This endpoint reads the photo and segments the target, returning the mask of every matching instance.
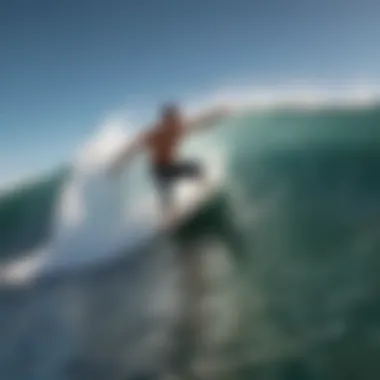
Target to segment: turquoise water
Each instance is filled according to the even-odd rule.
[[[21,256],[48,238],[53,220],[54,208],[60,191],[68,175],[68,169],[64,168],[58,170],[52,174],[41,179],[34,183],[26,185],[0,196],[0,261],[5,262],[15,257]]]
[[[380,238],[380,180],[377,173],[380,162],[380,108],[305,111],[283,110],[244,115],[214,132],[214,142],[228,147],[228,181],[222,192],[195,218],[169,238],[162,238],[147,245],[131,258],[121,258],[104,263],[99,267],[38,281],[32,285],[15,287],[3,286],[0,293],[0,377],[8,379],[154,379],[157,374],[177,368],[184,372],[197,363],[205,378],[232,379],[375,379],[380,376],[378,354],[380,347],[380,282],[378,278]],[[8,261],[48,240],[52,206],[67,172],[4,200],[0,206],[1,256]],[[198,331],[188,334],[181,329],[184,296],[178,283],[183,277],[183,262],[202,260],[202,288],[197,295],[205,310]]]

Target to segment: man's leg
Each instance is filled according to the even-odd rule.
[[[176,208],[174,187],[175,185],[175,177],[168,178],[164,178],[159,184],[158,189],[158,195],[160,206],[159,204],[161,216],[163,223],[167,225],[171,225],[175,221],[176,215]]]
[[[182,178],[191,178],[203,181],[205,177],[203,168],[200,164],[194,161],[185,161],[178,163],[176,166],[175,173],[177,177]]]
[[[155,174],[159,195],[161,214],[166,223],[170,223],[175,216],[174,201],[174,195],[173,188],[176,181],[185,178],[192,178],[204,182],[206,179],[203,168],[196,161],[182,161],[184,162],[179,162],[156,169]]]

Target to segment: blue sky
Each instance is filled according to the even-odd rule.
[[[228,83],[289,83],[304,78],[317,82],[337,82],[348,83],[358,78],[376,81],[380,74],[379,24],[380,5],[377,0],[297,0],[94,0],[70,0],[62,1],[40,0],[7,0],[0,3],[0,183],[5,183],[21,176],[52,167],[70,158],[73,152],[107,114],[125,108],[132,112],[154,112],[156,105],[163,101],[197,95],[210,88]]]

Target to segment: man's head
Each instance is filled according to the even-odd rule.
[[[174,124],[178,122],[182,119],[180,107],[173,103],[172,104],[168,104],[163,106],[162,108],[161,115],[162,121],[166,124]]]

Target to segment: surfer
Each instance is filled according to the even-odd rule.
[[[122,167],[133,159],[138,154],[144,151],[148,152],[150,156],[151,166],[151,172],[156,184],[157,188],[159,194],[164,215],[169,219],[172,211],[172,188],[176,181],[184,177],[203,179],[203,169],[198,163],[191,161],[180,160],[177,154],[179,146],[183,139],[191,132],[214,124],[229,114],[228,110],[224,107],[216,108],[203,113],[197,117],[189,120],[185,120],[179,106],[175,104],[170,104],[162,107],[160,118],[148,131],[143,133],[135,139],[133,143],[127,144],[116,158],[111,167],[111,172],[116,173],[120,173]]]
[[[181,143],[191,132],[211,126],[230,114],[226,108],[214,108],[196,117],[185,120],[179,107],[173,103],[162,107],[159,119],[149,128],[130,143],[125,145],[117,155],[111,166],[110,171],[115,174],[119,174],[124,166],[132,161],[135,156],[146,151],[150,157],[150,169],[159,194],[163,216],[164,224],[172,222],[175,215],[175,211],[173,203],[173,188],[177,180],[186,177],[203,180],[207,178],[201,165],[196,162],[182,159],[178,157],[178,150]],[[175,360],[168,366],[168,370],[181,373],[186,370],[185,359],[188,355],[187,351],[192,352],[197,343],[201,322],[201,310],[196,300],[200,299],[200,295],[203,282],[199,260],[195,255],[183,255],[179,262],[183,272],[185,306],[183,312],[185,316],[178,327],[181,333],[180,345],[175,356],[179,360]]]

